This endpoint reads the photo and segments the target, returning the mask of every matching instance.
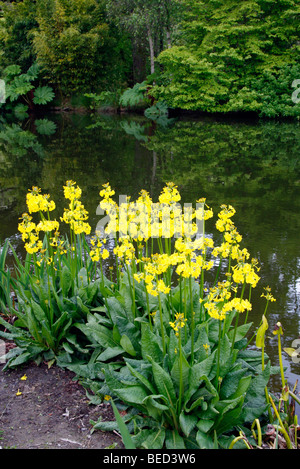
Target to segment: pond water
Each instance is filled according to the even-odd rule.
[[[278,365],[277,340],[272,332],[276,323],[280,321],[284,327],[283,347],[292,347],[292,342],[300,337],[300,137],[300,123],[248,122],[211,118],[164,120],[155,123],[140,116],[97,115],[93,117],[79,114],[67,113],[47,116],[56,126],[56,130],[46,127],[42,136],[32,119],[22,124],[23,130],[14,123],[4,124],[0,133],[0,240],[9,239],[22,256],[22,243],[17,227],[20,215],[26,210],[25,201],[26,191],[36,184],[54,197],[60,215],[65,205],[62,188],[66,180],[71,179],[76,181],[83,191],[82,201],[90,214],[90,223],[95,230],[99,217],[96,213],[101,185],[109,181],[117,194],[136,197],[141,189],[147,189],[155,201],[166,182],[172,181],[178,186],[183,202],[192,203],[201,197],[206,197],[207,204],[212,207],[216,216],[221,204],[231,204],[236,208],[235,223],[243,238],[243,244],[260,263],[260,283],[253,293],[253,311],[250,319],[257,326],[262,316],[265,304],[260,297],[264,287],[269,285],[277,301],[270,305],[268,316],[269,325],[267,345],[267,351],[274,365]],[[292,387],[300,376],[300,345],[296,346],[299,350],[298,358],[293,359],[285,354],[284,359],[289,383]],[[206,223],[207,231],[218,241],[213,219]],[[274,390],[281,388],[279,376],[274,379]]]

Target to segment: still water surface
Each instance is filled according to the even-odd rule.
[[[238,230],[243,236],[243,244],[261,264],[259,286],[253,291],[251,319],[256,327],[262,316],[265,304],[260,297],[264,287],[269,285],[277,301],[270,305],[268,316],[269,325],[267,345],[267,351],[274,365],[278,364],[276,340],[272,333],[277,322],[281,322],[284,328],[283,347],[291,347],[294,340],[300,336],[300,123],[242,122],[207,118],[170,120],[155,123],[140,116],[114,116],[104,115],[93,117],[75,114],[47,116],[57,126],[51,135],[39,135],[32,120],[23,125],[23,131],[13,123],[3,125],[0,137],[0,240],[9,239],[22,256],[22,242],[17,230],[19,216],[26,210],[25,197],[27,190],[36,184],[45,192],[49,192],[56,202],[60,216],[65,205],[62,187],[67,179],[75,180],[83,192],[82,200],[90,214],[90,223],[95,230],[99,218],[96,214],[102,184],[109,182],[118,195],[126,195],[136,198],[141,189],[147,189],[155,201],[166,182],[172,181],[178,186],[183,202],[193,203],[201,197],[206,197],[208,205],[212,207],[216,216],[221,204],[232,204],[237,212],[234,218]],[[294,386],[300,374],[300,345],[299,354],[294,361],[285,354],[284,360],[290,385]],[[215,218],[207,223],[206,229],[218,243],[219,239],[214,227]],[[275,389],[280,387],[279,376],[273,382]]]

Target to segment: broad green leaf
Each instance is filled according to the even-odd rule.
[[[214,442],[213,438],[205,433],[204,433],[199,430],[198,431],[196,435],[196,440],[198,444],[200,449],[214,449]]]
[[[127,335],[123,335],[121,338],[120,343],[121,346],[125,351],[126,352],[132,356],[136,356],[136,352],[128,336]]]
[[[231,343],[226,334],[225,334],[223,338],[221,339],[220,350],[220,377],[224,377],[232,366],[236,360],[237,355],[238,351],[236,350],[231,351]]]
[[[240,418],[245,397],[243,396],[238,397],[238,398],[227,401],[221,401],[216,404],[216,407],[220,414],[217,419],[215,426],[215,428],[218,434],[221,434],[232,429],[232,431],[238,422],[242,423]]]
[[[104,347],[114,347],[117,345],[114,341],[112,335],[112,331],[106,327],[99,324],[88,324],[75,323],[74,326],[81,330],[87,337],[92,343],[96,343]]]
[[[68,353],[73,354],[74,352],[73,348],[70,346],[71,345],[67,343],[69,342],[64,342],[62,345],[63,347]]]
[[[150,357],[148,358],[152,364],[153,375],[156,386],[160,393],[164,395],[168,400],[170,406],[175,408],[177,400],[176,393],[170,375],[157,363]]]
[[[134,385],[132,386],[128,386],[122,389],[114,389],[114,391],[119,398],[123,401],[130,404],[135,405],[135,404],[140,405],[142,405],[144,400],[148,395],[146,391],[142,386],[138,385]]]
[[[7,77],[13,77],[20,74],[21,72],[21,67],[18,65],[13,65],[15,64],[11,65],[10,65],[4,69],[3,74]]]
[[[40,322],[44,321],[48,322],[48,318],[45,312],[35,301],[31,300],[31,304],[34,315],[36,319]]]
[[[149,395],[144,399],[143,404],[146,408],[145,413],[156,421],[161,421],[163,412],[164,413],[169,412],[170,408],[166,405],[162,404],[155,399],[161,400],[160,401],[165,399],[165,396],[161,395]]]
[[[179,419],[180,427],[184,434],[188,437],[191,432],[194,428],[197,423],[198,419],[196,415],[188,415],[183,412],[180,415]]]
[[[35,63],[27,70],[26,75],[31,79],[29,80],[34,80],[39,77],[37,76],[39,75],[40,67],[37,63]]]
[[[28,117],[28,106],[25,105],[21,103],[19,103],[15,106],[14,111],[14,113],[17,118],[18,119],[23,120]]]
[[[244,375],[246,371],[245,369],[237,369],[239,370],[234,370],[228,373],[224,378],[221,385],[220,394],[220,398],[222,399],[226,399],[228,398],[235,393],[238,387],[240,380]]]
[[[169,449],[176,449],[174,450],[182,449],[186,449],[185,445],[184,440],[179,434],[176,430],[168,430],[166,434],[166,442],[165,440],[166,448]]]
[[[197,423],[197,427],[200,431],[204,433],[208,433],[213,426],[214,424],[214,420],[204,419],[200,419]]]
[[[150,381],[135,369],[125,360],[126,362],[126,364],[133,376],[140,380],[140,381],[143,385],[146,388],[153,394],[157,393],[156,392],[153,385],[150,382]]]
[[[185,402],[184,406],[184,410],[188,413],[192,412],[194,410],[198,407],[202,405],[205,397],[201,396],[192,401],[189,407],[187,405],[188,402]]]
[[[15,101],[21,96],[25,95],[34,88],[33,87],[33,86],[24,75],[19,75],[21,76],[15,76],[15,77],[12,82],[7,85],[6,90],[6,96],[10,98],[11,101]]]
[[[237,327],[236,329],[235,342],[237,342],[243,339],[247,334],[252,325],[252,323],[248,323]],[[234,329],[231,329],[228,333],[228,337],[231,342],[233,339],[234,333]]]
[[[45,119],[39,119],[35,121],[35,124],[37,132],[41,135],[52,135],[55,133],[56,129],[56,125],[53,121],[43,118]]]
[[[189,401],[195,392],[196,392],[204,378],[209,376],[211,371],[215,356],[215,351],[213,354],[209,355],[206,359],[201,362],[194,365],[190,368],[189,375],[189,381],[188,388],[185,394],[185,404]]]
[[[142,323],[141,345],[141,349],[142,357],[146,360],[148,355],[156,362],[161,363],[163,359],[163,354],[162,350],[160,346],[160,339],[153,333],[151,331],[148,325]]]
[[[34,94],[33,102],[36,104],[40,104],[41,105],[46,104],[54,99],[55,95],[51,87],[47,86],[43,86],[35,89]]]
[[[174,383],[179,387],[181,377],[182,377],[184,388],[185,390],[188,386],[189,380],[189,374],[190,366],[183,354],[180,360],[179,352],[175,359],[174,364],[171,371],[171,376]],[[179,362],[181,361],[182,363]]]
[[[148,430],[147,433],[145,431],[145,435],[147,435],[142,444],[142,448],[154,450],[162,449],[165,439],[165,430],[164,428],[160,428],[156,430]]]
[[[239,382],[238,387],[233,395],[229,396],[234,399],[246,393],[251,383],[252,378],[251,375],[242,377]]]
[[[115,347],[107,347],[97,358],[98,361],[105,361],[110,360],[110,359],[122,354],[124,351],[122,347],[117,346]]]
[[[61,277],[61,284],[62,292],[64,297],[67,297],[72,285],[73,281],[72,276],[70,270],[67,266],[65,266],[62,268]]]

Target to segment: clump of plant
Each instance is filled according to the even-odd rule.
[[[38,64],[34,64],[23,74],[19,65],[11,65],[5,68],[3,72],[3,79],[5,83],[5,108],[13,110],[14,114],[20,119],[24,119],[26,117],[29,110],[36,106],[45,105],[51,102],[55,96],[53,89],[47,85],[43,85],[39,83],[39,74],[40,70]]]
[[[273,405],[268,388],[270,376],[276,372],[264,350],[264,329],[259,329],[256,350],[249,347],[249,334],[252,324],[247,318],[252,309],[251,296],[260,279],[258,263],[241,244],[242,238],[233,221],[235,210],[232,206],[222,205],[215,226],[223,236],[219,246],[206,233],[206,223],[214,216],[205,199],[199,199],[194,206],[180,207],[181,197],[177,187],[169,182],[161,192],[158,202],[154,202],[147,191],[142,190],[135,202],[126,197],[119,205],[114,201],[115,192],[107,182],[100,191],[100,207],[107,215],[97,228],[96,235],[90,238],[91,227],[88,223],[88,215],[80,200],[81,190],[72,180],[63,187],[69,205],[60,220],[70,226],[69,239],[58,234],[59,222],[50,218],[56,204],[36,187],[27,194],[28,213],[23,214],[19,227],[28,254],[23,265],[16,257],[17,278],[11,282],[17,297],[17,305],[12,311],[18,318],[14,324],[0,323],[10,331],[1,335],[15,341],[18,346],[9,352],[7,367],[12,367],[31,359],[41,357],[73,370],[88,392],[92,402],[112,398],[115,412],[119,406],[127,411],[123,419],[132,447],[155,449],[166,448],[227,448],[257,444],[253,423],[262,428],[267,425]],[[117,420],[113,422],[94,421],[94,429],[111,430],[120,426],[120,415],[116,412]],[[268,289],[265,315],[272,296]],[[40,213],[40,222],[32,220],[33,213]]]
[[[27,254],[23,263],[10,245],[5,244],[2,256],[7,254],[8,246],[12,251],[15,261],[15,273],[11,276],[9,270],[1,269],[1,274],[6,281],[2,288],[2,306],[6,298],[6,315],[17,319],[12,322],[0,317],[0,323],[7,332],[0,332],[4,338],[14,341],[17,346],[7,354],[5,367],[14,367],[28,361],[35,360],[39,362],[43,359],[53,363],[62,349],[68,348],[67,336],[71,342],[73,338],[69,334],[71,326],[76,322],[85,320],[90,307],[101,305],[101,296],[99,292],[99,280],[91,281],[95,275],[94,266],[91,260],[87,259],[89,248],[84,235],[90,233],[91,228],[87,221],[88,214],[80,200],[81,191],[72,180],[67,182],[63,192],[70,205],[64,212],[61,220],[51,219],[51,215],[56,206],[49,194],[42,194],[38,187],[34,187],[28,192],[26,200],[28,211],[22,215],[19,227]],[[70,236],[61,236],[58,230],[63,221],[70,227]],[[7,281],[15,296],[15,306],[9,299]]]

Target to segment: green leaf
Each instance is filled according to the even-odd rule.
[[[111,403],[114,413],[116,421],[117,421],[120,432],[121,433],[123,442],[126,449],[135,449],[135,446],[130,434],[113,400],[111,398]]]
[[[156,362],[162,362],[163,358],[163,354],[162,349],[160,346],[160,339],[152,332],[147,324],[142,324],[141,341],[141,349],[142,357],[146,360],[148,355]]]
[[[27,70],[26,75],[31,79],[29,80],[34,80],[38,78],[39,73],[40,69],[39,65],[36,63],[35,63]]]
[[[226,399],[228,398],[236,392],[241,378],[243,377],[247,370],[243,369],[237,369],[239,370],[234,370],[228,373],[224,378],[222,382],[220,393],[220,398],[222,399]]]
[[[124,350],[123,349],[122,347],[117,346],[115,347],[108,347],[97,357],[97,361],[105,361],[110,360],[110,359],[122,354]]]
[[[7,78],[13,77],[20,74],[21,72],[21,67],[18,65],[16,65],[12,64],[14,65],[9,65],[9,66],[5,68],[3,72],[4,76],[9,77]]]
[[[6,95],[7,99],[9,97],[12,102],[17,100],[20,96],[26,95],[29,91],[33,89],[33,86],[24,75],[19,75],[21,76],[16,76],[12,82],[6,86]]]
[[[174,364],[171,371],[171,376],[174,383],[179,387],[181,376],[182,375],[183,384],[185,389],[188,387],[190,366],[183,354],[181,360],[179,355],[177,355],[175,359]],[[180,359],[182,362],[181,366],[180,364]]]
[[[147,357],[152,364],[153,375],[156,386],[160,393],[164,395],[168,400],[170,407],[175,408],[177,400],[176,393],[170,375],[157,363],[150,357]]]
[[[159,399],[165,402],[166,401],[166,397],[160,394],[157,395],[153,394],[152,395],[148,395],[144,400],[143,402],[147,408],[148,414],[157,420],[163,411],[169,411],[169,407],[167,405],[163,404],[162,404],[155,399]]]
[[[214,420],[208,420],[210,419],[204,420],[206,419],[200,419],[197,423],[197,427],[200,431],[204,433],[208,433],[213,426],[214,424]]]
[[[39,105],[43,105],[48,103],[54,99],[55,95],[51,87],[47,86],[43,86],[35,89],[34,94],[33,102]]]
[[[130,404],[135,405],[135,404],[140,405],[142,405],[144,400],[148,395],[144,388],[145,387],[143,387],[139,385],[132,385],[134,386],[129,386],[122,389],[114,389],[114,391],[119,398],[123,401]]]
[[[28,117],[28,106],[25,105],[21,103],[20,103],[16,105],[14,109],[14,113],[17,118],[18,119],[23,120]]]
[[[194,365],[190,368],[189,375],[189,383],[187,391],[185,393],[185,403],[187,403],[199,387],[204,378],[209,376],[211,371],[215,356],[215,351],[205,359],[201,362]]]
[[[196,435],[196,440],[198,444],[200,449],[214,449],[214,442],[213,438],[205,433],[204,433],[199,430]]]
[[[126,352],[132,356],[136,356],[136,352],[128,336],[124,335],[121,337],[120,344],[122,348],[123,346],[123,348]]]
[[[40,119],[35,121],[35,124],[37,132],[42,135],[52,135],[55,133],[56,129],[56,125],[53,121],[46,119]]]
[[[227,401],[221,401],[215,405],[220,414],[217,419],[215,426],[215,428],[218,434],[222,434],[227,431],[233,430],[235,426],[239,423],[244,423],[242,418],[240,418],[245,397],[241,396],[235,399]]]
[[[62,268],[61,277],[61,284],[62,292],[64,297],[67,297],[72,285],[73,281],[72,276],[70,270],[67,266],[65,266]]]
[[[174,450],[182,449],[186,449],[185,445],[184,440],[179,434],[176,430],[168,430],[166,434],[166,442],[165,442],[167,450],[168,449],[176,449]]]
[[[89,323],[83,324],[79,323],[75,323],[74,326],[81,330],[87,337],[92,343],[96,343],[104,347],[113,347],[117,345],[114,341],[112,335],[112,331],[106,327],[99,324],[95,323]]]
[[[164,428],[160,428],[156,430],[148,430],[146,434],[147,436],[144,440],[142,444],[142,448],[154,450],[162,449],[165,439],[165,435],[166,433]]]
[[[243,339],[247,334],[252,325],[252,323],[247,323],[249,324],[244,324],[236,328],[236,331],[235,342],[237,342]],[[234,336],[234,329],[231,329],[228,333],[228,337],[230,341],[232,341]]]
[[[191,432],[194,428],[197,423],[198,419],[196,415],[188,415],[182,412],[180,415],[179,419],[180,427],[184,434],[188,437]]]
[[[140,380],[140,381],[146,389],[147,388],[153,395],[156,392],[153,385],[151,384],[149,380],[140,373],[130,365],[126,360],[125,358],[126,364],[133,376]]]

